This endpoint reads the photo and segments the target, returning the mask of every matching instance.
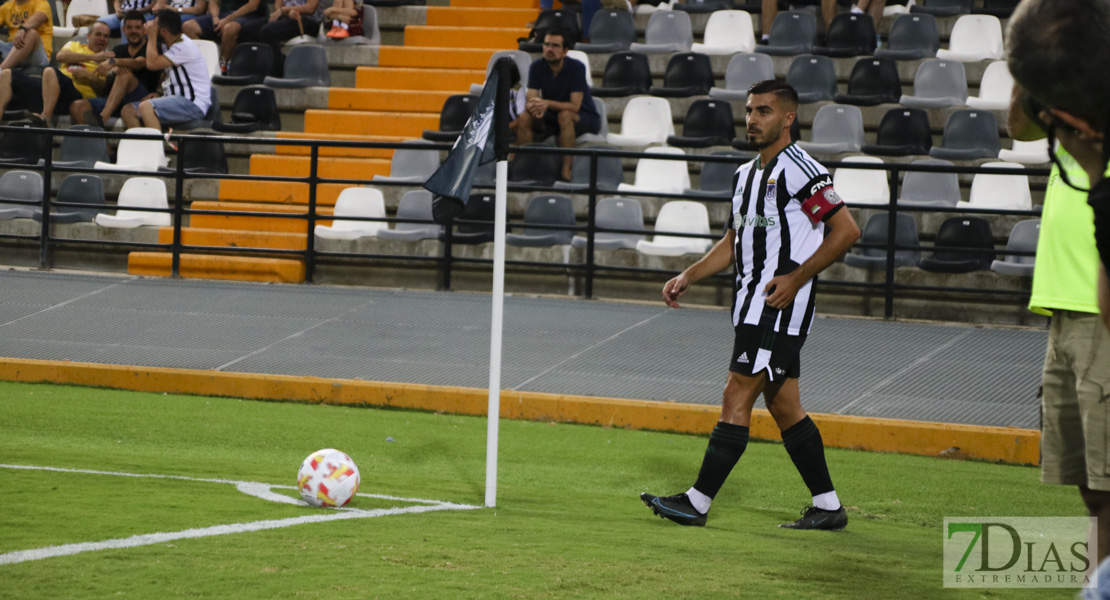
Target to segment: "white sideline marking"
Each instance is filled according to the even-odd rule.
[[[432,500],[359,493],[358,496],[423,504],[418,506],[368,510],[351,508],[332,509],[323,514],[288,518],[229,524],[171,532],[161,532],[100,541],[59,545],[0,554],[0,565],[11,564],[100,550],[128,548],[164,543],[176,540],[197,538],[282,528],[303,524],[449,510],[474,510],[482,507]],[[23,465],[0,464],[0,468],[118,476],[124,477],[166,479],[235,485],[238,490],[249,495],[270,501],[307,506],[300,500],[270,491],[274,488],[285,489],[296,489],[292,486],[272,485],[267,483],[156,474],[145,474]]]

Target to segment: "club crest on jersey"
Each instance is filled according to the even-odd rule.
[[[776,201],[777,195],[777,185],[773,180],[766,186],[765,198],[765,202],[772,203]]]

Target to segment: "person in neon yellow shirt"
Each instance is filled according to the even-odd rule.
[[[20,67],[28,67],[45,68],[49,63],[53,49],[52,45],[53,31],[51,6],[46,0],[11,0],[0,6],[0,25],[6,26],[9,31],[9,42],[0,42],[0,52],[3,56],[0,69],[8,69]]]

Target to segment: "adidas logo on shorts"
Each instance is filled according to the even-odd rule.
[[[742,363],[746,364],[750,362],[747,355],[744,351],[737,360],[738,363]]]

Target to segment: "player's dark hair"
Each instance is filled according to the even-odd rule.
[[[563,29],[556,27],[546,30],[544,38],[548,36],[558,36],[562,38],[563,48],[567,50],[573,49],[574,41]]]
[[[158,26],[167,30],[172,35],[180,35],[182,32],[182,26],[180,14],[175,11],[169,10],[163,10],[158,13],[157,20]]]
[[[137,20],[145,24],[145,19],[144,15],[140,12],[136,10],[129,10],[124,14],[123,21],[124,22],[135,20]]]
[[[763,94],[773,94],[783,100],[787,103],[787,109],[792,112],[795,111],[798,105],[798,95],[795,89],[790,85],[782,81],[774,80],[766,80],[753,83],[748,90],[748,95]]]

